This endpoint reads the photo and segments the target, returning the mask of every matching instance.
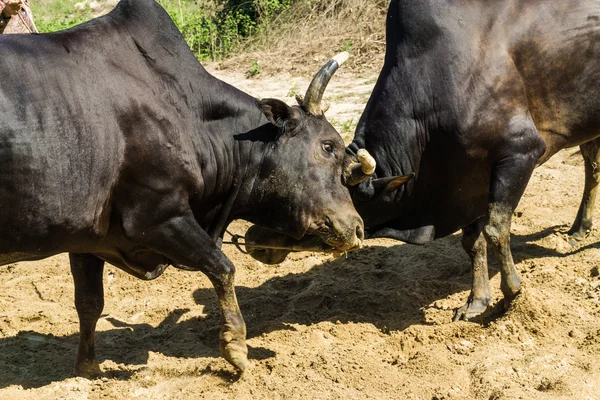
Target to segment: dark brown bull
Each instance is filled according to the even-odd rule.
[[[487,261],[487,246],[496,251],[501,263],[501,288],[507,305],[521,290],[521,279],[515,268],[510,247],[511,218],[534,169],[562,149],[579,145],[585,158],[586,181],[584,194],[578,214],[570,233],[574,242],[585,236],[591,227],[593,206],[599,180],[600,90],[600,0],[528,1],[524,0],[476,1],[431,1],[392,0],[387,17],[387,46],[384,66],[358,125],[349,152],[365,149],[377,160],[376,176],[356,186],[353,201],[365,223],[368,237],[386,237],[419,244],[463,230],[462,244],[472,261],[472,291],[465,305],[456,312],[455,319],[467,319],[482,313],[491,303]],[[254,227],[249,233],[250,240],[265,243],[265,236],[277,236]],[[267,261],[281,259],[283,254],[263,251],[257,254]],[[415,179],[401,186],[414,173]]]

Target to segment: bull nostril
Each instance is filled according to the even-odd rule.
[[[332,229],[334,228],[334,226],[333,221],[329,218],[331,217],[325,216],[324,224],[328,227]]]
[[[364,240],[364,231],[362,226],[363,225],[359,223],[356,227],[356,235],[361,242]]]

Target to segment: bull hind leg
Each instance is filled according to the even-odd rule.
[[[485,218],[481,218],[463,229],[462,246],[469,256],[471,260],[472,288],[471,292],[465,305],[456,310],[453,320],[456,321],[463,320],[467,320],[483,313],[487,308],[491,301],[491,296],[489,286],[489,280],[487,258],[487,246],[483,231],[485,222]]]
[[[95,348],[94,341],[96,324],[102,312],[104,304],[103,283],[103,272],[104,262],[93,255],[87,254],[69,254],[70,259],[71,271],[74,279],[75,291],[75,304],[79,319],[80,325],[80,333],[78,353],[76,358],[75,371],[76,375],[87,378],[95,378],[102,374],[95,356]]]
[[[489,246],[494,249],[501,263],[501,289],[503,293],[506,307],[521,290],[521,279],[515,267],[510,247],[510,232],[512,215],[523,194],[538,160],[545,150],[545,145],[530,119],[528,124],[522,126],[520,130],[509,132],[507,137],[509,141],[500,149],[505,156],[493,166],[490,184],[490,192],[487,220],[483,232]]]
[[[600,172],[598,165],[600,162],[600,138],[587,142],[580,146],[581,152],[584,159],[585,173],[585,183],[584,190],[580,206],[575,220],[571,228],[568,232],[569,236],[569,244],[575,245],[586,238],[590,233],[593,224],[592,220],[598,186],[600,179]]]

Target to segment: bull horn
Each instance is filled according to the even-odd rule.
[[[301,105],[304,110],[315,115],[323,115],[323,110],[321,104],[324,92],[332,76],[337,70],[349,57],[349,52],[342,52],[337,55],[327,62],[314,77],[303,99]]]
[[[357,156],[358,162],[351,162],[347,167],[344,173],[345,181],[347,186],[355,186],[369,178],[375,171],[376,165],[374,158],[370,155],[366,149],[359,149],[357,152]]]

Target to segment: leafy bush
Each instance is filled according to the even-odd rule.
[[[268,30],[269,24],[271,20],[290,7],[292,0],[158,0],[177,25],[192,50],[200,60],[218,60],[227,56],[240,47],[244,40],[254,34]],[[32,1],[32,6],[37,25],[40,32],[49,32],[65,29],[83,22],[91,18],[92,14],[89,6],[85,1],[77,0],[48,0],[42,1]]]
[[[245,39],[257,33],[267,30],[271,20],[278,15],[289,8],[292,0],[207,0],[203,2],[192,0],[158,0],[161,5],[169,12],[191,48],[200,60],[218,60],[229,55],[240,47]]]
[[[255,70],[252,64],[253,59],[261,67],[260,72],[297,71],[307,60],[320,61],[337,51],[352,50],[352,57],[348,65],[376,68],[382,60],[385,44],[385,13],[389,0],[165,0],[157,0],[168,12],[182,33],[189,46],[200,60],[220,60],[230,58],[234,64],[243,64]],[[38,28],[42,32],[61,30],[76,25],[112,8],[107,0],[30,0]]]

